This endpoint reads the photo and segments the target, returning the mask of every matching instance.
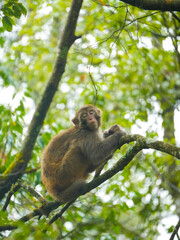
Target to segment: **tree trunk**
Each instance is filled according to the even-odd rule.
[[[82,4],[83,0],[73,0],[71,6],[70,10],[63,33],[61,37],[60,43],[56,59],[52,73],[41,99],[36,109],[28,129],[28,133],[22,145],[22,148],[10,166],[6,170],[0,178],[0,199],[2,199],[9,190],[12,184],[17,181],[17,179],[21,177],[25,169],[32,156],[33,149],[38,135],[41,128],[47,112],[49,108],[55,94],[58,88],[59,83],[65,70],[65,68],[68,52],[71,46],[78,37],[75,36],[75,32],[77,21]]]
[[[165,174],[169,184],[168,185],[169,189],[168,189],[170,194],[171,194],[174,201],[174,203],[176,207],[176,212],[179,217],[180,217],[180,191],[178,190],[178,186],[180,173],[178,169],[177,170],[176,160],[172,157],[170,156],[168,160],[169,163],[165,170]],[[174,131],[175,133],[174,124],[174,107],[170,106],[168,107],[166,102],[162,107],[164,110],[163,119],[164,137],[164,141],[167,141],[171,143],[171,144],[175,144],[175,138]],[[166,108],[166,109],[163,108],[167,107]]]

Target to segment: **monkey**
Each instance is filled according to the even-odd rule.
[[[84,106],[77,111],[74,118],[72,120],[74,126],[61,132],[51,139],[44,151],[41,163],[41,175],[42,181],[50,195],[62,204],[76,199],[79,195],[79,191],[85,184],[89,174],[99,168],[101,169],[107,161],[108,159],[112,158],[113,154],[119,147],[119,139],[127,133],[118,125],[114,125],[103,133],[100,128],[101,124],[101,110],[90,104]]]

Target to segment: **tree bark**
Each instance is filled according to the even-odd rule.
[[[175,133],[174,122],[174,109],[172,106],[168,106],[167,108],[167,103],[162,103],[162,107],[164,111],[164,114],[162,115],[163,119],[164,136],[164,140],[172,143],[173,145],[175,142],[175,138],[174,131]],[[166,177],[170,183],[172,183],[178,190],[179,180],[179,176],[180,172],[177,166],[176,162],[174,158],[168,158],[169,160],[169,165],[165,168],[164,172],[166,172]],[[176,207],[176,213],[180,218],[180,196],[178,191],[173,187],[168,186],[170,187],[168,187],[169,192],[172,196],[174,203]]]
[[[180,1],[178,0],[120,0],[123,2],[142,9],[147,10],[154,10],[171,11],[180,11]]]
[[[0,199],[2,199],[9,190],[12,184],[17,181],[17,179],[21,177],[23,173],[26,168],[28,163],[31,159],[33,150],[37,137],[42,126],[47,112],[49,108],[53,98],[58,88],[59,83],[65,70],[65,68],[68,52],[71,46],[74,42],[79,37],[75,36],[75,32],[77,21],[82,4],[83,0],[72,0],[71,6],[60,42],[56,59],[52,73],[50,78],[45,89],[41,99],[36,109],[33,117],[29,126],[27,135],[24,140],[22,148],[10,166],[6,170],[0,178]]]

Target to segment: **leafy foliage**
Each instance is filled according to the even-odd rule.
[[[2,17],[0,19],[2,20],[3,28],[1,28],[1,31],[7,30],[7,31],[11,32],[13,27],[14,24],[15,26],[15,22],[14,19],[20,19],[21,15],[23,14],[25,16],[27,15],[27,11],[23,4],[18,2],[18,0],[3,0],[0,6],[0,12]]]
[[[51,138],[61,130],[71,126],[70,120],[78,108],[87,103],[92,103],[96,99],[94,85],[98,91],[96,105],[103,110],[103,129],[115,123],[122,125],[128,132],[141,133],[149,137],[155,137],[162,138],[165,129],[174,134],[176,129],[170,117],[179,110],[179,87],[180,55],[178,46],[180,25],[170,12],[165,13],[140,10],[126,5],[119,1],[109,0],[84,2],[80,16],[76,34],[83,36],[77,40],[70,50],[66,69],[58,91],[55,96],[35,146],[32,158],[23,176],[24,181],[44,196],[46,200],[52,201],[41,182],[39,165],[43,150]],[[80,198],[65,212],[62,219],[47,227],[48,218],[34,219],[25,224],[19,224],[18,228],[9,235],[9,239],[19,239],[22,235],[24,239],[118,239],[139,239],[156,240],[161,233],[159,229],[165,219],[170,216],[179,214],[177,202],[179,198],[179,164],[177,160],[170,156],[154,151],[147,152],[143,151],[122,171],[95,190]],[[27,126],[48,79],[51,75],[58,47],[59,39],[62,33],[71,1],[27,1],[26,3],[27,13],[20,1],[4,1],[0,8],[2,23],[0,43],[3,48],[0,58],[0,89],[3,96],[3,90],[11,86],[15,94],[11,100],[7,95],[7,102],[0,105],[0,170],[1,174],[10,165],[22,144],[22,140],[27,133]],[[39,206],[39,202],[27,191],[21,189],[15,193],[8,206],[7,212],[0,214],[1,224],[10,224]],[[106,166],[105,170],[111,167],[128,150],[125,145]],[[26,22],[18,22],[18,31],[13,31],[12,27],[22,14],[26,16]],[[18,92],[22,93],[17,106],[13,108],[13,100]],[[163,226],[166,231],[172,232],[172,222]],[[175,139],[172,135],[167,141],[174,143]],[[4,30],[12,31],[11,35],[6,35]],[[49,220],[58,211],[50,213]],[[175,142],[180,143],[178,134]]]

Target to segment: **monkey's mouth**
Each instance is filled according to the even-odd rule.
[[[88,121],[88,125],[91,129],[95,129],[98,128],[98,124],[97,121],[93,120],[92,121]]]
[[[88,124],[96,125],[97,123],[97,121],[93,119],[92,120],[88,120]]]

